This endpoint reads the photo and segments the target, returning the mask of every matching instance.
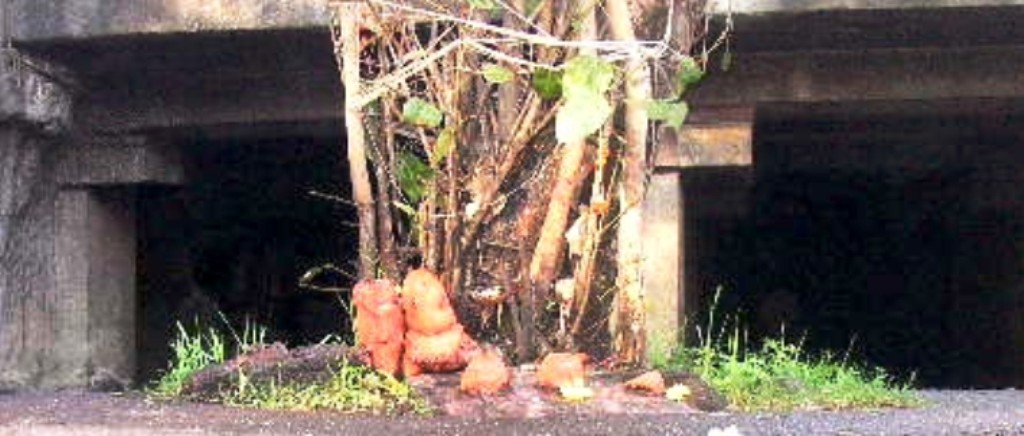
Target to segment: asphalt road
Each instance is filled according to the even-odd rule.
[[[237,434],[324,435],[333,434],[366,436],[381,435],[470,435],[703,435],[713,428],[736,426],[743,435],[924,435],[971,434],[1024,435],[1024,391],[1006,390],[1002,391],[926,391],[921,394],[930,404],[920,409],[846,412],[815,411],[783,414],[705,413],[671,414],[561,414],[532,419],[402,418],[351,416],[327,413],[295,413],[248,410],[201,404],[151,402],[137,396],[119,396],[97,393],[73,392],[0,395],[0,434],[82,435],[124,435]]]

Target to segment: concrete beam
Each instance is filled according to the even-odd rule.
[[[751,14],[784,13],[836,10],[893,9],[938,8],[975,7],[988,7],[1024,5],[1024,1],[1018,0],[711,0],[709,6],[712,12],[718,14]]]
[[[83,99],[76,114],[77,120],[100,131],[116,134],[161,129],[196,128],[236,124],[255,125],[262,123],[300,123],[321,122],[340,119],[343,100],[335,69],[323,69],[311,71],[287,71],[262,74],[227,74],[189,75],[185,73],[155,73],[126,80],[105,88],[106,92]]]
[[[342,92],[331,58],[316,53],[330,51],[327,45],[314,51],[301,49],[322,40],[324,35],[297,33],[289,38],[299,47],[288,57],[286,47],[276,47],[265,56],[252,47],[252,55],[237,54],[226,63],[210,61],[230,52],[231,42],[216,40],[222,49],[182,58],[191,60],[177,69],[148,69],[150,57],[143,53],[160,53],[164,45],[142,45],[135,50],[141,58],[118,56],[124,50],[98,51],[97,57],[77,56],[84,51],[68,49],[67,63],[87,70],[92,65],[134,65],[121,73],[105,71],[88,74],[87,88],[95,91],[76,101],[75,122],[117,133],[152,129],[241,124],[339,121]],[[720,114],[700,115],[704,107],[750,108],[767,103],[827,103],[845,100],[855,102],[913,100],[940,100],[1024,97],[1024,84],[1014,73],[1024,70],[1024,46],[984,46],[971,47],[834,51],[735,53],[731,70],[722,72],[715,65],[705,82],[689,96],[695,111],[689,124],[721,123]],[[188,45],[203,45],[207,40],[196,40],[194,44],[165,44],[182,54]],[[266,65],[288,65],[278,70],[266,70]],[[111,56],[118,61],[99,62]],[[268,35],[265,41],[276,40]]]
[[[740,166],[752,164],[752,122],[742,124],[728,124],[704,126],[687,126],[677,131],[665,131],[658,146],[656,166],[661,168],[670,167],[678,168],[700,166]]]
[[[117,137],[71,147],[63,147],[59,154],[57,168],[57,179],[63,185],[84,186],[146,184],[179,185],[185,183],[185,171],[180,149],[169,144],[165,144],[142,137]]]
[[[657,139],[655,166],[659,168],[711,167],[716,166],[747,166],[752,164],[753,132],[755,110],[753,106],[723,106],[695,105],[684,126],[680,129],[662,128]]]
[[[738,54],[757,52],[789,52],[823,50],[860,50],[890,48],[965,47],[1012,45],[1024,40],[1024,32],[1017,23],[1024,19],[1024,5],[1001,5],[978,7],[933,7],[903,8],[905,2],[899,2],[894,8],[874,9],[831,9],[796,11],[732,16],[733,30],[730,47],[732,52]],[[720,18],[714,22],[713,33],[722,28],[724,20]]]
[[[1019,80],[1017,72],[1024,69],[1024,46],[1004,47],[936,48],[904,50],[897,49],[827,52],[737,54],[730,70],[723,72],[715,70],[701,86],[694,90],[691,99],[698,105],[745,105],[776,102],[821,102],[1024,97],[1024,81]]]
[[[12,23],[11,36],[18,41],[39,41],[103,37],[119,35],[199,32],[204,31],[231,31],[261,29],[306,27],[326,27],[330,21],[328,1],[316,0],[47,0],[13,0],[8,7],[10,16],[6,22]]]
[[[326,27],[330,21],[330,8],[327,1],[320,0],[25,0],[12,0],[7,7],[9,16],[5,21],[13,24],[10,34],[18,41],[41,41],[140,34],[179,33],[209,31],[229,31],[284,28]],[[1023,1],[1015,0],[715,0],[708,6],[714,14],[761,14],[840,10],[891,10],[923,8],[992,7],[1024,5]]]

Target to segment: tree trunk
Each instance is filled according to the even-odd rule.
[[[622,157],[623,165],[623,176],[619,194],[622,213],[619,223],[617,239],[617,285],[618,291],[612,313],[613,345],[620,360],[625,363],[639,363],[645,356],[645,328],[644,287],[642,273],[643,241],[642,236],[643,225],[642,202],[645,191],[645,182],[647,166],[647,143],[648,117],[645,106],[651,97],[650,72],[644,59],[638,56],[627,62],[625,80],[626,107],[625,112],[625,150]],[[635,40],[634,21],[627,0],[607,0],[606,7],[613,38],[617,40]]]
[[[577,203],[581,186],[585,179],[580,173],[590,168],[584,165],[587,144],[585,139],[574,142],[562,144],[559,165],[547,210],[530,266],[530,280],[536,290],[545,294],[552,289],[562,259],[565,255],[566,240],[565,235],[572,209]],[[584,0],[579,2],[577,10],[578,21],[580,29],[578,39],[583,40],[595,40],[596,32],[595,15],[593,2]]]
[[[380,271],[384,277],[396,280],[400,278],[400,270],[396,248],[394,223],[391,211],[391,195],[389,179],[389,162],[393,161],[394,152],[394,136],[390,133],[391,127],[384,127],[388,123],[386,112],[390,109],[387,102],[383,99],[371,114],[372,120],[368,123],[370,130],[368,134],[374,154],[374,174],[377,181],[376,188],[378,197],[376,202],[377,234],[379,247]]]
[[[358,210],[359,232],[359,278],[371,278],[375,276],[378,253],[376,230],[376,219],[371,180],[368,172],[366,154],[366,134],[363,122],[362,108],[356,105],[360,89],[360,64],[361,44],[359,32],[359,17],[363,16],[363,3],[347,2],[339,6],[340,34],[342,81],[345,92],[345,116],[347,151],[353,198]]]

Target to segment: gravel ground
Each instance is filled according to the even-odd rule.
[[[290,413],[239,409],[203,404],[150,402],[139,396],[80,392],[0,394],[0,434],[88,435],[257,434],[302,435],[348,434],[364,436],[379,435],[431,434],[480,436],[495,434],[525,435],[529,434],[566,435],[600,434],[617,435],[683,435],[706,434],[709,429],[734,425],[745,435],[807,435],[811,434],[868,435],[1024,434],[1024,391],[1006,390],[1002,391],[927,391],[921,393],[930,403],[921,409],[848,412],[804,412],[784,414],[700,413],[678,414],[586,414],[566,413],[531,419],[483,419],[442,417],[428,418],[398,418],[351,416],[327,413]]]

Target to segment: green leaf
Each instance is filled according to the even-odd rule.
[[[582,140],[599,130],[605,122],[613,113],[613,109],[604,96],[597,94],[584,95],[580,94],[572,98],[567,98],[564,104],[560,107],[556,116],[556,136],[558,141],[563,144]]]
[[[578,94],[596,94],[603,95],[609,90],[615,78],[615,69],[612,64],[594,56],[585,55],[576,57],[566,62],[565,71],[562,81],[563,91],[566,97],[571,99]]]
[[[559,100],[562,96],[562,72],[550,69],[541,68],[534,71],[531,82],[533,88],[543,100]]]
[[[420,202],[426,194],[428,189],[428,185],[433,178],[434,174],[430,166],[415,154],[408,152],[400,152],[398,156],[398,172],[397,177],[399,186],[406,197],[411,203],[416,204]]]
[[[668,125],[677,129],[681,127],[687,117],[689,109],[686,102],[670,100],[655,100],[648,102],[647,108],[649,119],[656,121],[663,121]]]
[[[615,69],[613,65],[599,58],[592,56],[578,56],[567,62],[562,80],[563,95],[565,99],[556,116],[556,137],[561,144],[580,141],[599,130],[614,112],[606,96],[615,78]]]
[[[678,92],[680,95],[693,85],[697,84],[703,78],[705,73],[697,61],[692,57],[685,57],[680,63],[679,70],[677,78]]]
[[[413,97],[406,101],[403,107],[403,120],[408,123],[419,126],[434,128],[439,126],[443,120],[443,113],[438,107],[422,99]]]
[[[488,64],[482,68],[482,74],[485,80],[490,83],[499,84],[507,83],[515,78],[515,73],[509,69],[496,64]]]
[[[455,148],[457,141],[456,134],[453,128],[450,127],[443,130],[437,139],[431,160],[435,166],[445,159]]]
[[[472,7],[476,9],[485,10],[493,10],[499,8],[498,4],[492,0],[467,0],[467,3]]]

